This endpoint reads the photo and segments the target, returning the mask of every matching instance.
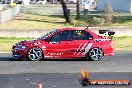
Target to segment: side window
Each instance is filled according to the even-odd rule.
[[[70,33],[70,32],[66,30],[66,31],[59,32],[56,34],[52,36],[51,41],[59,42],[60,41],[64,41],[71,40]]]
[[[51,37],[51,41],[58,42],[60,41],[60,32],[56,34]]]
[[[92,39],[92,35],[88,32],[87,32],[84,30],[74,30],[72,34],[72,40],[88,40]]]

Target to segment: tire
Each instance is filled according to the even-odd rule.
[[[101,49],[99,48],[92,48],[89,52],[89,56],[90,60],[94,61],[98,61],[98,60],[102,59],[103,55],[103,53]]]
[[[30,51],[27,52],[27,56],[28,60],[33,61],[39,61],[43,58],[43,54],[41,49],[38,47],[34,47],[28,50]]]

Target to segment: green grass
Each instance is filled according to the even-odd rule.
[[[113,14],[114,18],[113,16],[113,22],[112,26],[128,26],[132,25],[132,14],[128,13],[118,13],[116,14],[117,13]]]
[[[6,23],[2,24],[0,24],[0,29],[49,29],[63,27],[68,27],[83,26],[88,26],[89,22],[88,24],[87,20],[82,20],[86,18],[84,17],[80,20],[75,20],[75,16],[72,17],[73,19],[71,24],[66,23],[64,18],[62,17],[64,16],[43,16],[39,15],[25,14],[19,13],[21,14],[19,14],[12,20]]]
[[[12,20],[6,23],[2,24],[0,24],[0,29],[24,29],[22,30],[27,29],[49,29],[63,27],[75,27],[80,26],[84,27],[85,25],[85,27],[89,25],[90,23],[92,27],[93,26],[103,26],[105,25],[100,25],[96,24],[99,22],[94,22],[93,19],[93,17],[102,18],[102,14],[90,14],[86,16],[84,16],[82,15],[80,20],[76,20],[76,16],[72,16],[72,20],[73,19],[71,24],[65,23],[65,18],[64,20],[63,16],[43,16],[39,15],[25,14],[19,13],[21,14],[19,14]],[[132,25],[132,16],[130,15],[124,15],[114,14],[113,23],[112,22],[111,26],[128,26]],[[98,21],[102,24],[102,20]]]
[[[132,50],[132,37],[117,37],[113,38],[113,48],[116,50]],[[17,38],[13,37],[9,38],[4,38],[0,37],[0,52],[7,52],[11,51],[11,47],[14,46],[12,45],[22,40],[32,40],[32,38]]]
[[[123,37],[119,37],[113,38],[113,46],[115,50],[132,50],[132,35],[131,37],[127,37],[125,36]]]
[[[9,38],[0,37],[0,52],[7,52],[11,51],[11,47],[16,43],[22,40],[30,40],[32,38],[17,38],[13,37]]]
[[[18,14],[14,19],[6,23],[2,24],[0,24],[0,29],[49,29],[61,27],[70,26],[72,25],[70,24],[65,23],[65,19],[60,16],[42,16],[38,15],[24,14]]]

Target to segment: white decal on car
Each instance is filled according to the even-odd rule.
[[[80,50],[80,49],[82,45],[82,43],[81,43],[78,48],[77,51]],[[74,54],[75,55],[77,52],[74,53]]]
[[[59,56],[63,54],[64,53],[49,53],[46,55],[51,56],[55,56],[55,55]]]
[[[42,49],[45,50],[46,50],[46,46],[43,46]]]
[[[92,47],[93,43],[89,43],[87,47],[85,48],[85,52],[82,53],[82,55],[86,55],[86,54],[90,49]]]
[[[86,42],[84,45],[80,50],[84,50],[87,44]],[[79,55],[83,52],[80,52],[76,55]]]

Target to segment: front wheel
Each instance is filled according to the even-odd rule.
[[[38,61],[42,59],[43,55],[42,50],[41,49],[37,47],[34,47],[30,49],[29,50],[27,53],[28,60],[33,61]]]
[[[94,61],[98,61],[98,60],[102,59],[103,55],[103,53],[101,49],[99,48],[92,48],[89,52],[89,56],[90,60]]]

